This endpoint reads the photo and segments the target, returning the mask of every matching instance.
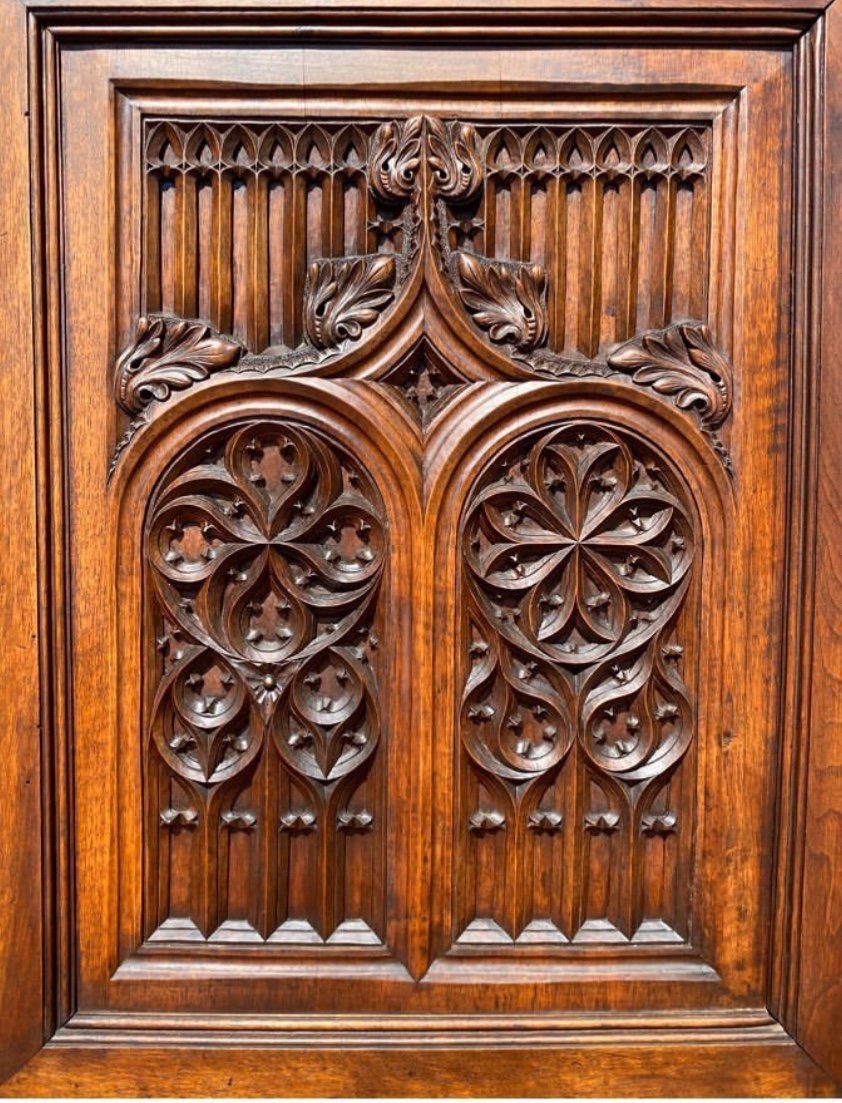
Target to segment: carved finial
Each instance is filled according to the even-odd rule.
[[[423,121],[421,115],[402,121],[392,121],[382,124],[374,134],[370,151],[368,176],[371,189],[378,198],[386,202],[401,203],[409,199],[415,189],[418,171],[421,162]]]
[[[712,430],[722,424],[732,408],[733,372],[730,364],[714,343],[709,328],[702,323],[688,322],[673,325],[661,331],[647,334],[626,343],[609,355],[608,360],[609,367],[630,374],[633,382],[643,386],[651,386],[657,393],[670,396],[681,410],[694,409],[698,414],[702,425]]]
[[[307,337],[316,348],[323,349],[336,346],[348,339],[355,340],[359,338],[363,330],[377,321],[381,311],[393,301],[396,272],[396,263],[393,256],[384,254],[349,259],[316,261],[311,265],[304,307],[304,320]]]
[[[238,361],[244,350],[236,340],[218,333],[201,321],[189,321],[161,316],[143,316],[138,321],[133,343],[122,353],[117,361],[115,379],[115,396],[118,403],[128,414],[137,415],[152,401],[166,401],[173,390],[183,390]]]
[[[434,192],[451,202],[461,202],[473,197],[481,186],[483,179],[483,166],[480,158],[477,134],[473,126],[457,122],[446,123],[437,118],[429,117],[427,121],[428,147],[428,160]]]
[[[372,826],[374,816],[366,810],[362,810],[358,812],[345,811],[337,813],[337,825],[341,830],[350,831],[362,831],[369,830]]]
[[[652,836],[659,835],[662,837],[675,833],[677,828],[677,818],[675,814],[671,812],[644,815],[641,820],[641,829],[644,834]]]
[[[506,265],[490,262],[471,254],[463,252],[457,255],[456,266],[460,296],[476,325],[487,332],[493,343],[510,345],[520,353],[534,349],[546,340],[547,326],[544,298],[546,283],[546,273],[540,265]]]
[[[588,812],[584,818],[584,826],[589,833],[596,834],[612,834],[618,829],[620,821],[620,817],[618,813],[614,811],[607,811],[603,812]]]

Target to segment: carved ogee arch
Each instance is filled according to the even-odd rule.
[[[167,120],[147,124],[145,170],[151,183],[178,187],[181,179],[196,175],[220,190],[259,180],[272,196],[275,184],[316,190],[334,217],[319,224],[324,255],[308,260],[312,250],[304,239],[287,241],[284,263],[292,281],[283,287],[283,303],[272,307],[267,288],[247,287],[255,302],[242,319],[225,310],[203,321],[163,310],[162,268],[150,258],[144,298],[148,308],[117,362],[114,385],[117,403],[132,418],[117,446],[111,471],[131,438],[173,396],[218,374],[365,374],[364,365],[410,316],[414,300],[430,294],[456,345],[471,347],[500,379],[612,378],[618,385],[646,388],[694,416],[728,470],[731,458],[718,434],[732,410],[733,371],[703,317],[704,297],[698,289],[687,292],[692,315],[663,316],[651,329],[612,307],[605,318],[618,320],[599,332],[589,328],[601,295],[597,275],[564,271],[535,239],[502,241],[501,204],[513,202],[512,182],[517,180],[522,227],[534,204],[578,202],[597,205],[623,199],[629,186],[646,188],[660,204],[668,187],[679,186],[702,208],[707,184],[710,134],[704,129],[672,124],[599,127],[553,124],[499,126],[423,116],[350,126],[346,123],[189,124]],[[565,286],[576,286],[590,278],[592,307],[563,326]],[[158,226],[165,213],[150,188],[146,218]],[[245,202],[256,202],[257,188],[245,187]],[[179,270],[195,265],[196,257],[184,257]],[[192,300],[186,292],[175,297],[182,307]],[[265,301],[272,317],[259,314]]]

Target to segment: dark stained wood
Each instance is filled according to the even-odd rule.
[[[834,343],[833,266],[823,267],[822,149],[833,147],[835,99],[822,106],[822,79],[837,87],[835,23],[820,7],[733,0],[710,12],[679,3],[443,5],[170,5],[58,2],[31,13],[30,68],[35,303],[16,311],[36,333],[35,391],[20,387],[4,412],[12,430],[26,414],[20,537],[40,506],[41,533],[15,562],[29,583],[8,624],[40,628],[42,673],[19,662],[13,759],[50,815],[10,847],[46,924],[10,902],[2,916],[25,924],[24,959],[14,969],[12,1056],[10,1094],[266,1094],[282,1080],[300,1094],[524,1094],[830,1094],[841,1072],[833,1038],[842,1008],[834,891],[840,875],[834,681],[838,666],[834,381],[818,355]]]

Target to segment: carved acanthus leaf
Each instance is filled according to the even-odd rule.
[[[384,254],[340,260],[315,261],[310,269],[309,283],[304,310],[305,330],[310,341],[317,348],[323,349],[338,345],[346,340],[358,340],[363,330],[377,321],[382,310],[393,301],[396,272],[396,263],[393,256]]]
[[[534,349],[545,341],[547,333],[545,303],[546,273],[540,265],[506,265],[489,262],[472,254],[462,252],[457,255],[456,264],[460,297],[478,327],[486,331],[493,343],[511,345],[516,351],[525,352]]]
[[[139,414],[151,401],[166,401],[173,390],[183,390],[207,378],[214,372],[230,367],[238,361],[244,350],[237,340],[218,333],[201,321],[189,321],[161,316],[143,316],[138,321],[134,341],[116,361],[115,394],[118,404],[131,415]]]
[[[369,186],[376,196],[385,202],[400,203],[409,199],[415,189],[422,153],[423,120],[420,115],[403,121],[392,121],[382,124],[373,136],[369,161]]]
[[[480,158],[478,136],[473,126],[457,122],[445,123],[440,119],[432,117],[427,119],[428,147],[428,161],[435,193],[452,202],[460,202],[472,198],[481,186],[483,179],[483,166]]]
[[[714,429],[723,423],[731,410],[733,383],[732,368],[722,353],[717,349],[707,326],[702,323],[680,323],[657,332],[643,335],[625,344],[609,355],[608,363],[611,368],[630,374],[634,383],[650,387],[658,393],[672,397],[679,408],[695,410],[705,428]]]

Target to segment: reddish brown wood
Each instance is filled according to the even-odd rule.
[[[42,849],[49,836],[41,815],[42,760],[39,730],[43,715],[38,687],[39,638],[50,631],[49,608],[42,591],[39,596],[36,501],[43,505],[47,491],[43,471],[36,468],[34,441],[36,412],[44,395],[32,376],[32,296],[29,221],[21,217],[29,205],[26,112],[26,21],[22,7],[4,4],[0,10],[1,56],[5,74],[0,140],[5,151],[8,176],[0,209],[0,238],[5,244],[6,270],[0,285],[0,313],[4,346],[11,351],[0,379],[0,433],[3,443],[2,487],[9,511],[6,556],[0,569],[0,611],[6,642],[3,654],[3,680],[8,689],[0,705],[0,745],[7,766],[0,803],[0,848],[3,870],[0,880],[0,1000],[4,1009],[0,1040],[0,1079],[5,1079],[38,1050],[43,1038],[43,981],[53,961],[44,959],[44,919],[51,889]],[[40,485],[36,499],[36,474]]]
[[[21,446],[38,478],[21,487],[21,535],[39,503],[43,528],[22,578],[40,579],[41,690],[21,659],[16,724],[39,702],[44,741],[25,728],[9,754],[24,773],[43,754],[45,822],[13,846],[45,911],[24,926],[33,943],[17,968],[11,1071],[44,1039],[47,1047],[6,1085],[9,1093],[216,1093],[225,1062],[228,1094],[263,1093],[287,1075],[321,1095],[378,1092],[486,1094],[506,1079],[516,1093],[635,1094],[827,1094],[841,1073],[832,1041],[839,1007],[837,931],[819,929],[840,878],[832,826],[842,799],[833,781],[834,543],[832,375],[820,371],[819,305],[835,274],[823,251],[822,151],[833,146],[834,97],[822,116],[822,79],[837,87],[835,24],[819,6],[734,1],[710,13],[678,3],[464,6],[476,50],[439,4],[210,7],[145,3],[130,12],[94,0],[31,11],[30,76],[35,304],[22,308],[37,337],[36,391],[16,390],[6,416],[27,414],[39,437]],[[155,1054],[176,1047],[181,1077],[165,1082]],[[803,908],[828,892],[826,910]]]
[[[641,1039],[632,1047],[619,1047],[616,1041],[597,1042],[571,1038],[569,1046],[535,1045],[511,1048],[501,1038],[493,1048],[438,1046],[340,1048],[331,1052],[206,1046],[180,1049],[91,1045],[79,1047],[48,1046],[0,1091],[2,1095],[43,1097],[56,1096],[140,1096],[158,1091],[162,1078],[154,1070],[162,1066],[174,1095],[221,1097],[270,1097],[282,1083],[285,1090],[340,1098],[401,1095],[470,1097],[499,1095],[501,1083],[516,1085],[521,1096],[545,1098],[548,1083],[556,1093],[604,1098],[607,1085],[619,1096],[653,1097],[686,1095],[689,1075],[699,1095],[710,1096],[826,1097],[834,1094],[832,1086],[795,1044],[778,1038],[739,1043],[726,1038],[712,1045],[702,1036],[690,1034],[665,1047],[660,1038]]]

